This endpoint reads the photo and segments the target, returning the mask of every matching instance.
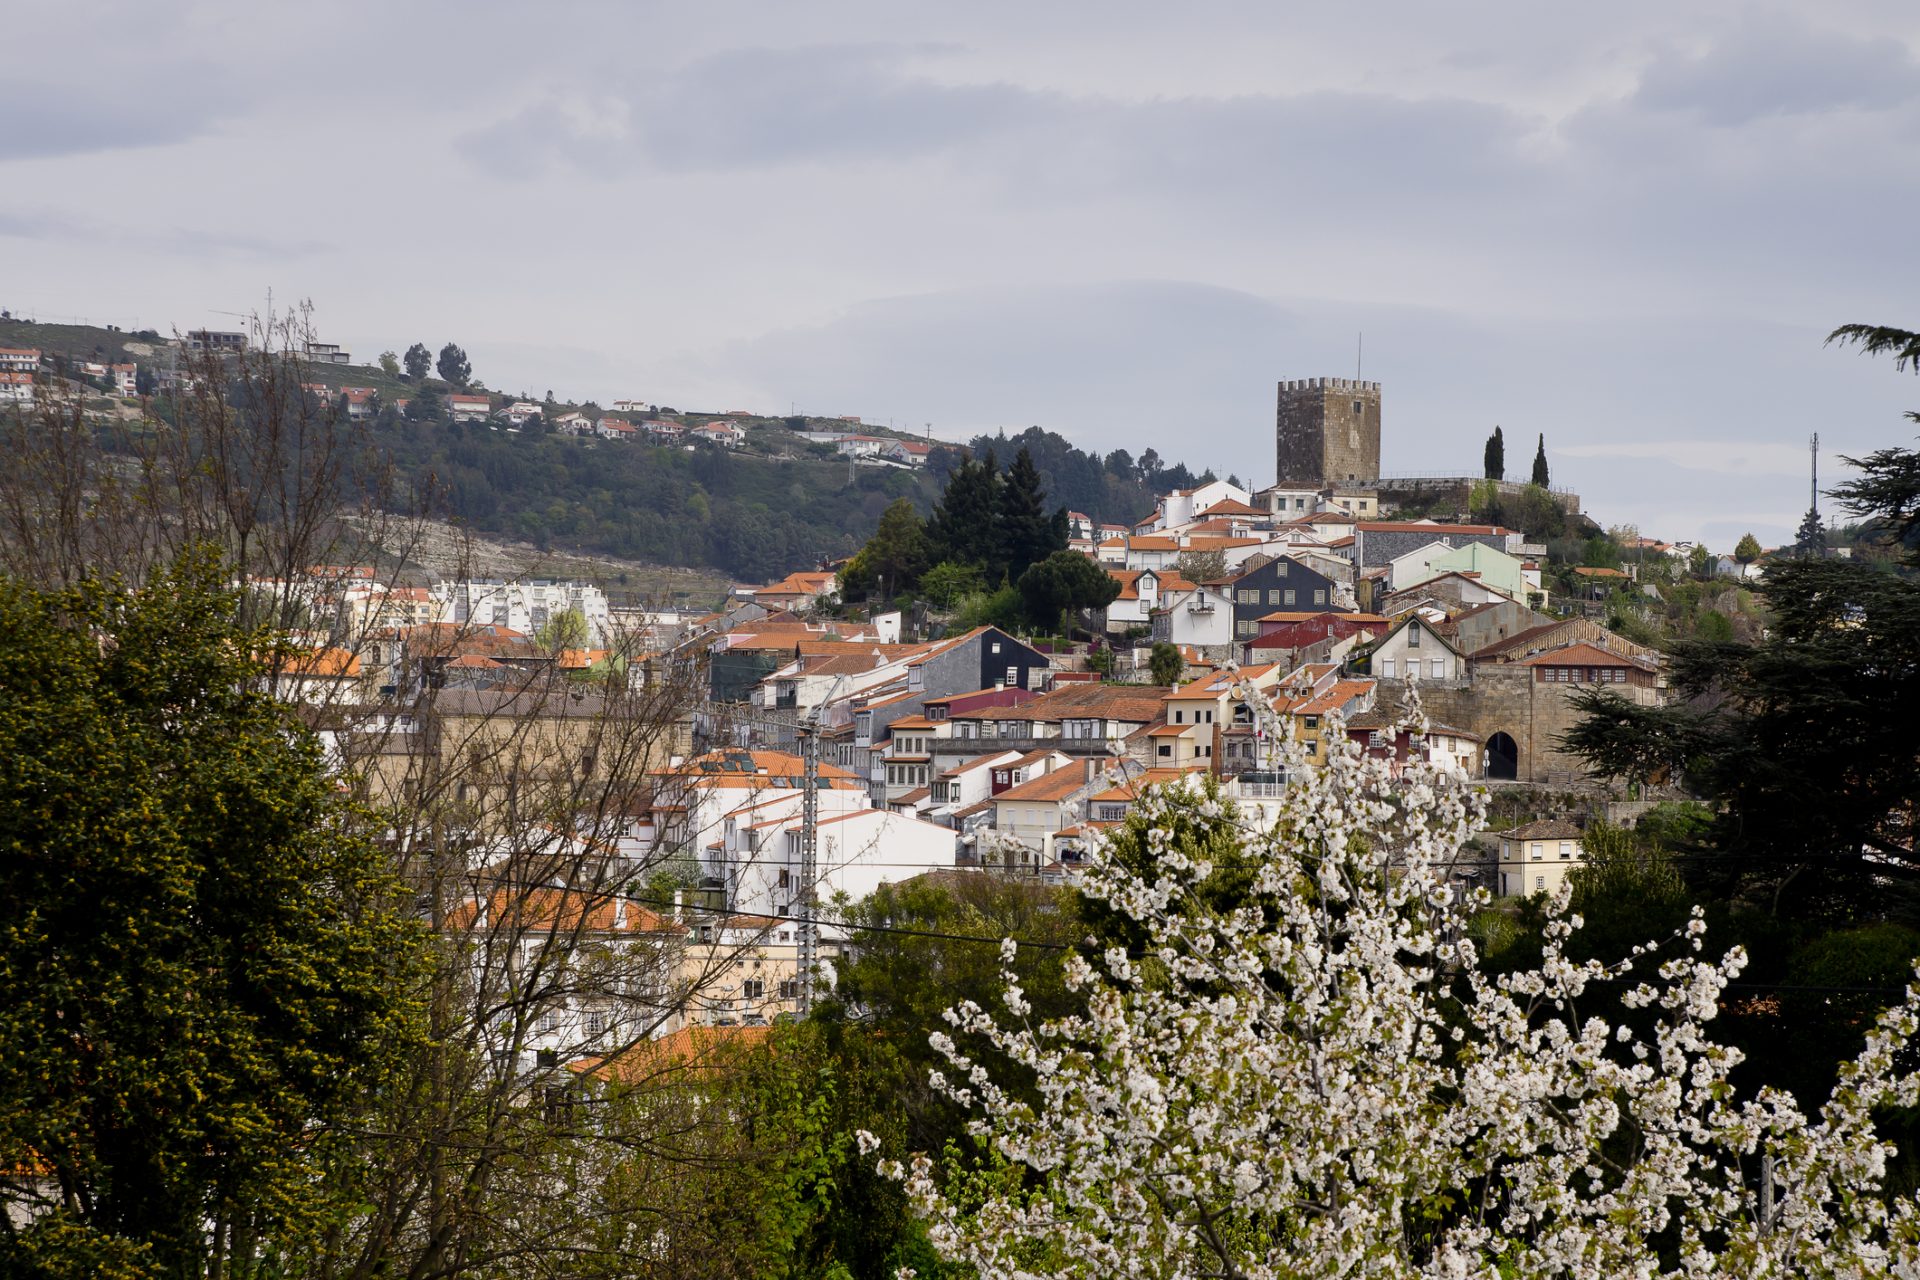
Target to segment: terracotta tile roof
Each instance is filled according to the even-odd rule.
[[[1064,799],[1087,784],[1084,769],[1071,765],[1067,765],[1053,771],[1006,790],[993,797],[996,802],[1050,802]]]
[[[329,647],[311,653],[291,655],[279,668],[280,674],[305,678],[351,678],[361,675],[361,660],[357,654],[343,648]],[[501,664],[489,662],[488,665],[497,666]]]
[[[655,1040],[643,1041],[615,1055],[583,1058],[569,1063],[569,1069],[584,1075],[603,1076],[629,1085],[676,1071],[719,1071],[734,1065],[741,1054],[765,1043],[771,1033],[771,1026],[724,1027],[692,1025]]]
[[[1201,511],[1202,516],[1223,515],[1263,515],[1268,513],[1229,497],[1213,504]]]
[[[1291,708],[1292,714],[1301,715],[1327,714],[1357,697],[1364,696],[1376,686],[1373,680],[1341,680],[1326,691]]]
[[[1557,819],[1545,819],[1531,822],[1495,833],[1498,838],[1524,840],[1578,839],[1583,837],[1583,831],[1572,823]]]
[[[1583,666],[1643,669],[1639,663],[1612,653],[1590,643],[1582,641],[1544,652],[1523,660],[1518,664],[1524,666]]]

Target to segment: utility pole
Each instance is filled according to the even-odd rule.
[[[797,726],[803,761],[803,804],[800,858],[800,898],[796,900],[798,923],[798,1014],[803,1019],[809,1016],[813,1005],[814,976],[817,963],[817,924],[815,916],[815,879],[817,872],[818,781],[819,727],[817,716],[809,715]]]

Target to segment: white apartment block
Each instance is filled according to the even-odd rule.
[[[538,580],[508,581],[493,579],[466,579],[440,582],[431,589],[436,598],[447,603],[447,611],[442,615],[455,624],[499,625],[531,636],[554,618],[576,609],[587,622],[589,647],[599,647],[611,633],[609,600],[603,590],[583,582]]]

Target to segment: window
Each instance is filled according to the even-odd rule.
[[[1395,678],[1395,660],[1391,657],[1382,657],[1379,662],[1379,677],[1387,679]]]
[[[598,1036],[604,1032],[606,1025],[606,1019],[604,1013],[594,1012],[588,1014],[586,1018],[586,1032],[592,1036]]]
[[[791,887],[792,879],[792,872],[787,869],[783,869],[778,872],[777,883],[777,888],[786,889]]]
[[[1277,560],[1275,568],[1276,575],[1283,578],[1288,576],[1290,566],[1290,562],[1284,559]]]
[[[1310,730],[1319,728],[1319,717],[1310,715],[1303,717],[1303,727]]]
[[[1279,588],[1268,589],[1267,596],[1267,603],[1271,605],[1277,605],[1282,603],[1282,592]]]
[[[1535,876],[1535,887],[1536,891],[1542,891],[1545,887],[1545,876]]]
[[[1531,855],[1531,859],[1537,861],[1542,860],[1543,856],[1543,844],[1539,842],[1532,842],[1530,846]]]
[[[992,642],[990,652],[995,655],[999,654],[1001,650],[1001,646],[999,642]]]
[[[1021,683],[1020,676],[1020,668],[1016,666],[1009,666],[1006,670],[1005,683],[1008,688],[1020,687]]]
[[[1258,589],[1237,589],[1235,598],[1237,603],[1253,605],[1260,603],[1260,593]]]
[[[1256,634],[1257,630],[1257,623],[1250,621],[1240,621],[1236,623],[1236,634],[1243,636],[1251,636]]]
[[[552,1034],[558,1030],[559,1020],[557,1012],[549,1010],[539,1014],[537,1025],[538,1031],[543,1034]]]
[[[784,979],[778,985],[779,998],[786,999],[796,999],[799,995],[800,982],[796,979]]]
[[[1313,592],[1313,603],[1317,605],[1324,605],[1326,602],[1326,590],[1323,588],[1316,588]]]
[[[1441,657],[1435,657],[1429,660],[1429,676],[1433,679],[1444,679],[1446,674],[1446,660]]]
[[[1421,643],[1421,629],[1416,623],[1407,627],[1407,648],[1420,647]]]
[[[757,978],[743,980],[742,989],[742,996],[748,999],[760,999],[764,997],[764,980]]]
[[[1160,744],[1158,748],[1158,755],[1162,758],[1171,758],[1173,754],[1173,750],[1171,744]]]
[[[1570,860],[1572,853],[1572,842],[1563,840],[1559,844],[1559,855],[1562,860]]]
[[[1296,594],[1294,590],[1290,589],[1283,592],[1284,597],[1283,604],[1290,606],[1296,603],[1295,598]]]

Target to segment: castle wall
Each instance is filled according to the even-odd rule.
[[[1592,686],[1535,682],[1533,669],[1516,665],[1473,664],[1469,680],[1449,682],[1419,682],[1420,701],[1430,720],[1466,731],[1484,744],[1498,731],[1512,736],[1518,751],[1517,781],[1570,786],[1590,780],[1583,761],[1559,749],[1559,737],[1574,727],[1580,718],[1572,703],[1572,694]],[[1607,686],[1628,699],[1646,704],[1658,699],[1657,691],[1626,686]],[[1382,681],[1382,702],[1398,705],[1404,697],[1406,681]]]

